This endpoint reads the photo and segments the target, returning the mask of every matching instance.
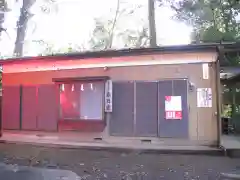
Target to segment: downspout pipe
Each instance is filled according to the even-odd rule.
[[[217,112],[216,111],[217,121],[218,130],[217,135],[217,144],[220,148],[221,146],[221,139],[222,131],[221,114],[221,104],[222,94],[221,89],[220,72],[220,62],[223,62],[224,60],[224,46],[220,45],[216,47],[218,48],[217,49],[218,55],[216,63],[216,72],[215,70],[216,76],[216,94]]]

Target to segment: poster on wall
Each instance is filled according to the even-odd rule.
[[[212,89],[210,88],[198,88],[197,91],[197,107],[212,107]]]
[[[172,119],[181,120],[182,118],[182,103],[181,96],[165,96],[165,118],[168,119]]]
[[[105,84],[105,112],[112,112],[112,82],[111,80],[107,80]]]

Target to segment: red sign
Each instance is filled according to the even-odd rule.
[[[182,118],[182,112],[180,111],[165,111],[165,118],[168,119],[177,119],[181,120]]]

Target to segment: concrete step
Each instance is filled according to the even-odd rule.
[[[35,146],[51,147],[56,148],[62,148],[81,149],[96,150],[100,151],[102,150],[106,151],[131,152],[135,152],[143,154],[149,153],[160,154],[181,154],[202,155],[223,156],[224,154],[224,150],[222,149],[212,147],[202,146],[174,146],[150,144],[132,143],[133,144],[127,143],[122,143],[114,144],[116,143],[96,142],[79,142],[61,141],[49,139],[40,140],[36,141],[32,139],[24,140],[19,141],[19,140],[8,139],[1,142],[8,144],[8,143],[15,144],[20,144],[24,145],[25,144]]]
[[[229,156],[227,157],[236,158],[240,158],[240,149],[225,149],[225,155]]]
[[[232,180],[236,179],[234,180],[240,179],[240,172],[233,172],[229,173],[221,173],[221,178],[227,178],[228,180]]]

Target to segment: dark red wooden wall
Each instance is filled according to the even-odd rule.
[[[58,92],[57,87],[54,83],[49,85],[27,86],[28,85],[22,86],[3,86],[2,121],[3,129],[18,130],[22,129],[23,130],[34,130],[53,131],[57,131],[58,111]]]

